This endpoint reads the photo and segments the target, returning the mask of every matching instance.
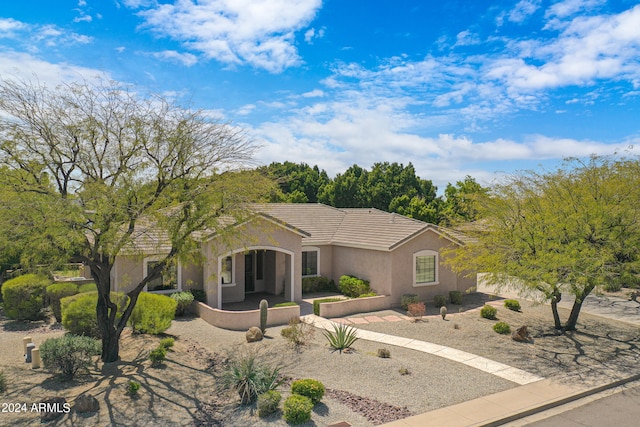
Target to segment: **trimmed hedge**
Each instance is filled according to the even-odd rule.
[[[78,293],[78,287],[75,283],[65,282],[63,283],[56,283],[51,285],[46,288],[46,294],[48,298],[50,305],[55,317],[57,322],[61,322],[62,318],[60,300],[63,298],[74,295]]]
[[[296,306],[300,305],[296,302],[292,301],[287,301],[289,302],[285,302],[279,303],[274,305],[273,308],[284,307],[292,306]]]
[[[452,304],[457,305],[461,305],[463,301],[463,295],[461,291],[450,291],[449,294],[449,299],[451,303]]]
[[[372,291],[369,286],[369,281],[364,280],[353,276],[347,275],[342,275],[339,280],[339,286],[340,292],[346,296],[353,298],[356,298],[363,294],[371,293]]]
[[[48,278],[34,274],[27,274],[5,281],[2,286],[2,294],[5,312],[9,318],[17,320],[37,320],[42,317],[41,312],[44,305],[46,289],[51,283]]]
[[[315,315],[319,316],[320,304],[326,302],[334,302],[341,301],[344,299],[338,298],[325,298],[321,299],[317,299],[313,301],[313,310]]]
[[[62,317],[62,324],[65,329],[71,333],[77,335],[83,335],[96,338],[100,338],[100,332],[98,326],[96,309],[98,298],[98,291],[94,292],[86,292],[63,298],[60,300]],[[111,292],[111,300],[118,305],[117,317],[121,316],[128,301],[126,294]]]
[[[520,311],[521,309],[520,303],[517,300],[513,299],[506,299],[504,302],[504,306],[509,309],[513,311]]]
[[[139,296],[136,304],[129,319],[130,324],[134,330],[148,334],[160,334],[170,327],[171,323],[175,316],[177,304],[176,300],[170,297],[165,295],[142,292]]]
[[[403,294],[401,297],[401,306],[402,310],[407,311],[408,309],[408,305],[411,304],[417,303],[421,302],[417,294]]]
[[[323,276],[316,276],[312,277],[302,277],[302,293],[308,293],[324,291],[332,292],[338,290],[335,285],[335,282]]]
[[[445,295],[435,295],[434,298],[434,303],[436,308],[438,308],[446,305],[447,303],[447,296]]]
[[[496,318],[497,313],[497,309],[494,307],[490,305],[484,305],[481,309],[480,314],[482,318],[485,318],[491,320],[495,320]]]
[[[78,293],[95,292],[97,292],[97,285],[94,283],[85,283],[87,284],[83,284],[78,287]]]
[[[493,325],[493,330],[498,333],[501,334],[507,334],[511,333],[510,326],[505,322],[500,321]]]

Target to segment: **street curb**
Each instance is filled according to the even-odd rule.
[[[518,413],[500,417],[490,421],[477,424],[473,426],[484,427],[496,427],[506,423],[514,421],[556,407],[578,400],[585,397],[599,393],[603,391],[617,387],[633,381],[640,380],[640,374],[635,374],[635,375],[609,383],[584,390],[573,393],[569,395]]]

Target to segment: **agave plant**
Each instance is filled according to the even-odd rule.
[[[358,339],[357,334],[357,330],[347,325],[341,324],[339,325],[333,324],[334,331],[323,331],[324,336],[326,337],[330,345],[334,350],[338,350],[341,354],[343,350],[350,348],[355,342]]]

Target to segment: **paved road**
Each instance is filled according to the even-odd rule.
[[[546,427],[604,427],[613,426],[617,427],[636,426],[640,425],[640,384],[636,381],[633,388],[626,387],[614,394],[594,400],[594,396],[585,399],[588,403],[578,407],[574,407],[581,402],[576,402],[558,407],[546,412],[558,414],[539,421],[533,421],[534,418],[541,418],[542,414],[523,419],[507,425],[511,426]]]

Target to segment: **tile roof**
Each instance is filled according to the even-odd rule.
[[[305,246],[328,244],[363,247],[386,250],[390,250],[428,229],[433,231],[459,243],[460,239],[437,226],[397,214],[385,212],[374,208],[335,208],[321,204],[311,204],[279,203],[277,204],[258,204],[252,205],[257,211],[262,212],[292,226],[307,232],[311,235],[303,240]]]

